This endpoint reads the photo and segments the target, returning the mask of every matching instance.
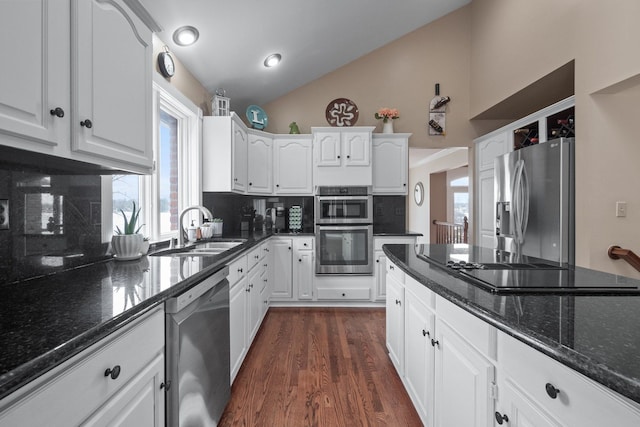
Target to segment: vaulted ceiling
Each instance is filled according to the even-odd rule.
[[[469,3],[472,0],[274,0],[267,1],[249,0],[233,1],[213,0],[140,0],[163,30],[157,35],[205,87],[212,95],[217,88],[223,88],[231,99],[232,110],[244,111],[248,105],[267,103],[372,51]],[[173,42],[172,35],[175,29],[189,24],[199,30],[200,38],[193,46],[181,47]],[[271,53],[281,53],[282,62],[276,68],[264,68],[263,61]]]

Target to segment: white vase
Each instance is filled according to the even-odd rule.
[[[390,134],[394,133],[393,124],[393,120],[391,119],[389,119],[385,122],[383,122],[383,126],[382,133],[386,134]]]
[[[143,236],[140,234],[133,234],[129,235],[114,235],[111,241],[112,249],[116,259],[119,260],[133,260],[138,259],[142,256],[141,252],[141,248],[143,240]]]

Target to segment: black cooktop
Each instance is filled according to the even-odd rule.
[[[527,256],[520,256],[509,252],[460,244],[449,245],[417,245],[417,251],[420,258],[447,271],[451,274],[490,292],[498,294],[522,294],[539,293],[562,294],[619,295],[640,295],[640,281],[625,277]]]

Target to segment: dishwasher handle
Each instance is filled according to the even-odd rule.
[[[224,267],[179,295],[168,299],[165,303],[165,312],[168,314],[172,314],[180,312],[203,295],[225,280],[229,272],[229,266],[224,266]]]

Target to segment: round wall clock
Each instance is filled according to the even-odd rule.
[[[158,54],[158,65],[160,73],[165,77],[168,78],[172,77],[175,73],[175,66],[174,61],[168,50],[165,51]]]
[[[359,115],[359,111],[357,105],[351,100],[344,98],[338,98],[330,102],[326,107],[325,116],[327,121],[331,126],[342,127],[348,127],[356,125]]]
[[[424,187],[421,181],[415,184],[414,193],[414,199],[415,203],[419,206],[421,206],[424,201]]]
[[[268,118],[266,112],[260,107],[256,105],[251,105],[247,107],[246,114],[247,119],[253,128],[261,130],[265,129],[268,123]]]

